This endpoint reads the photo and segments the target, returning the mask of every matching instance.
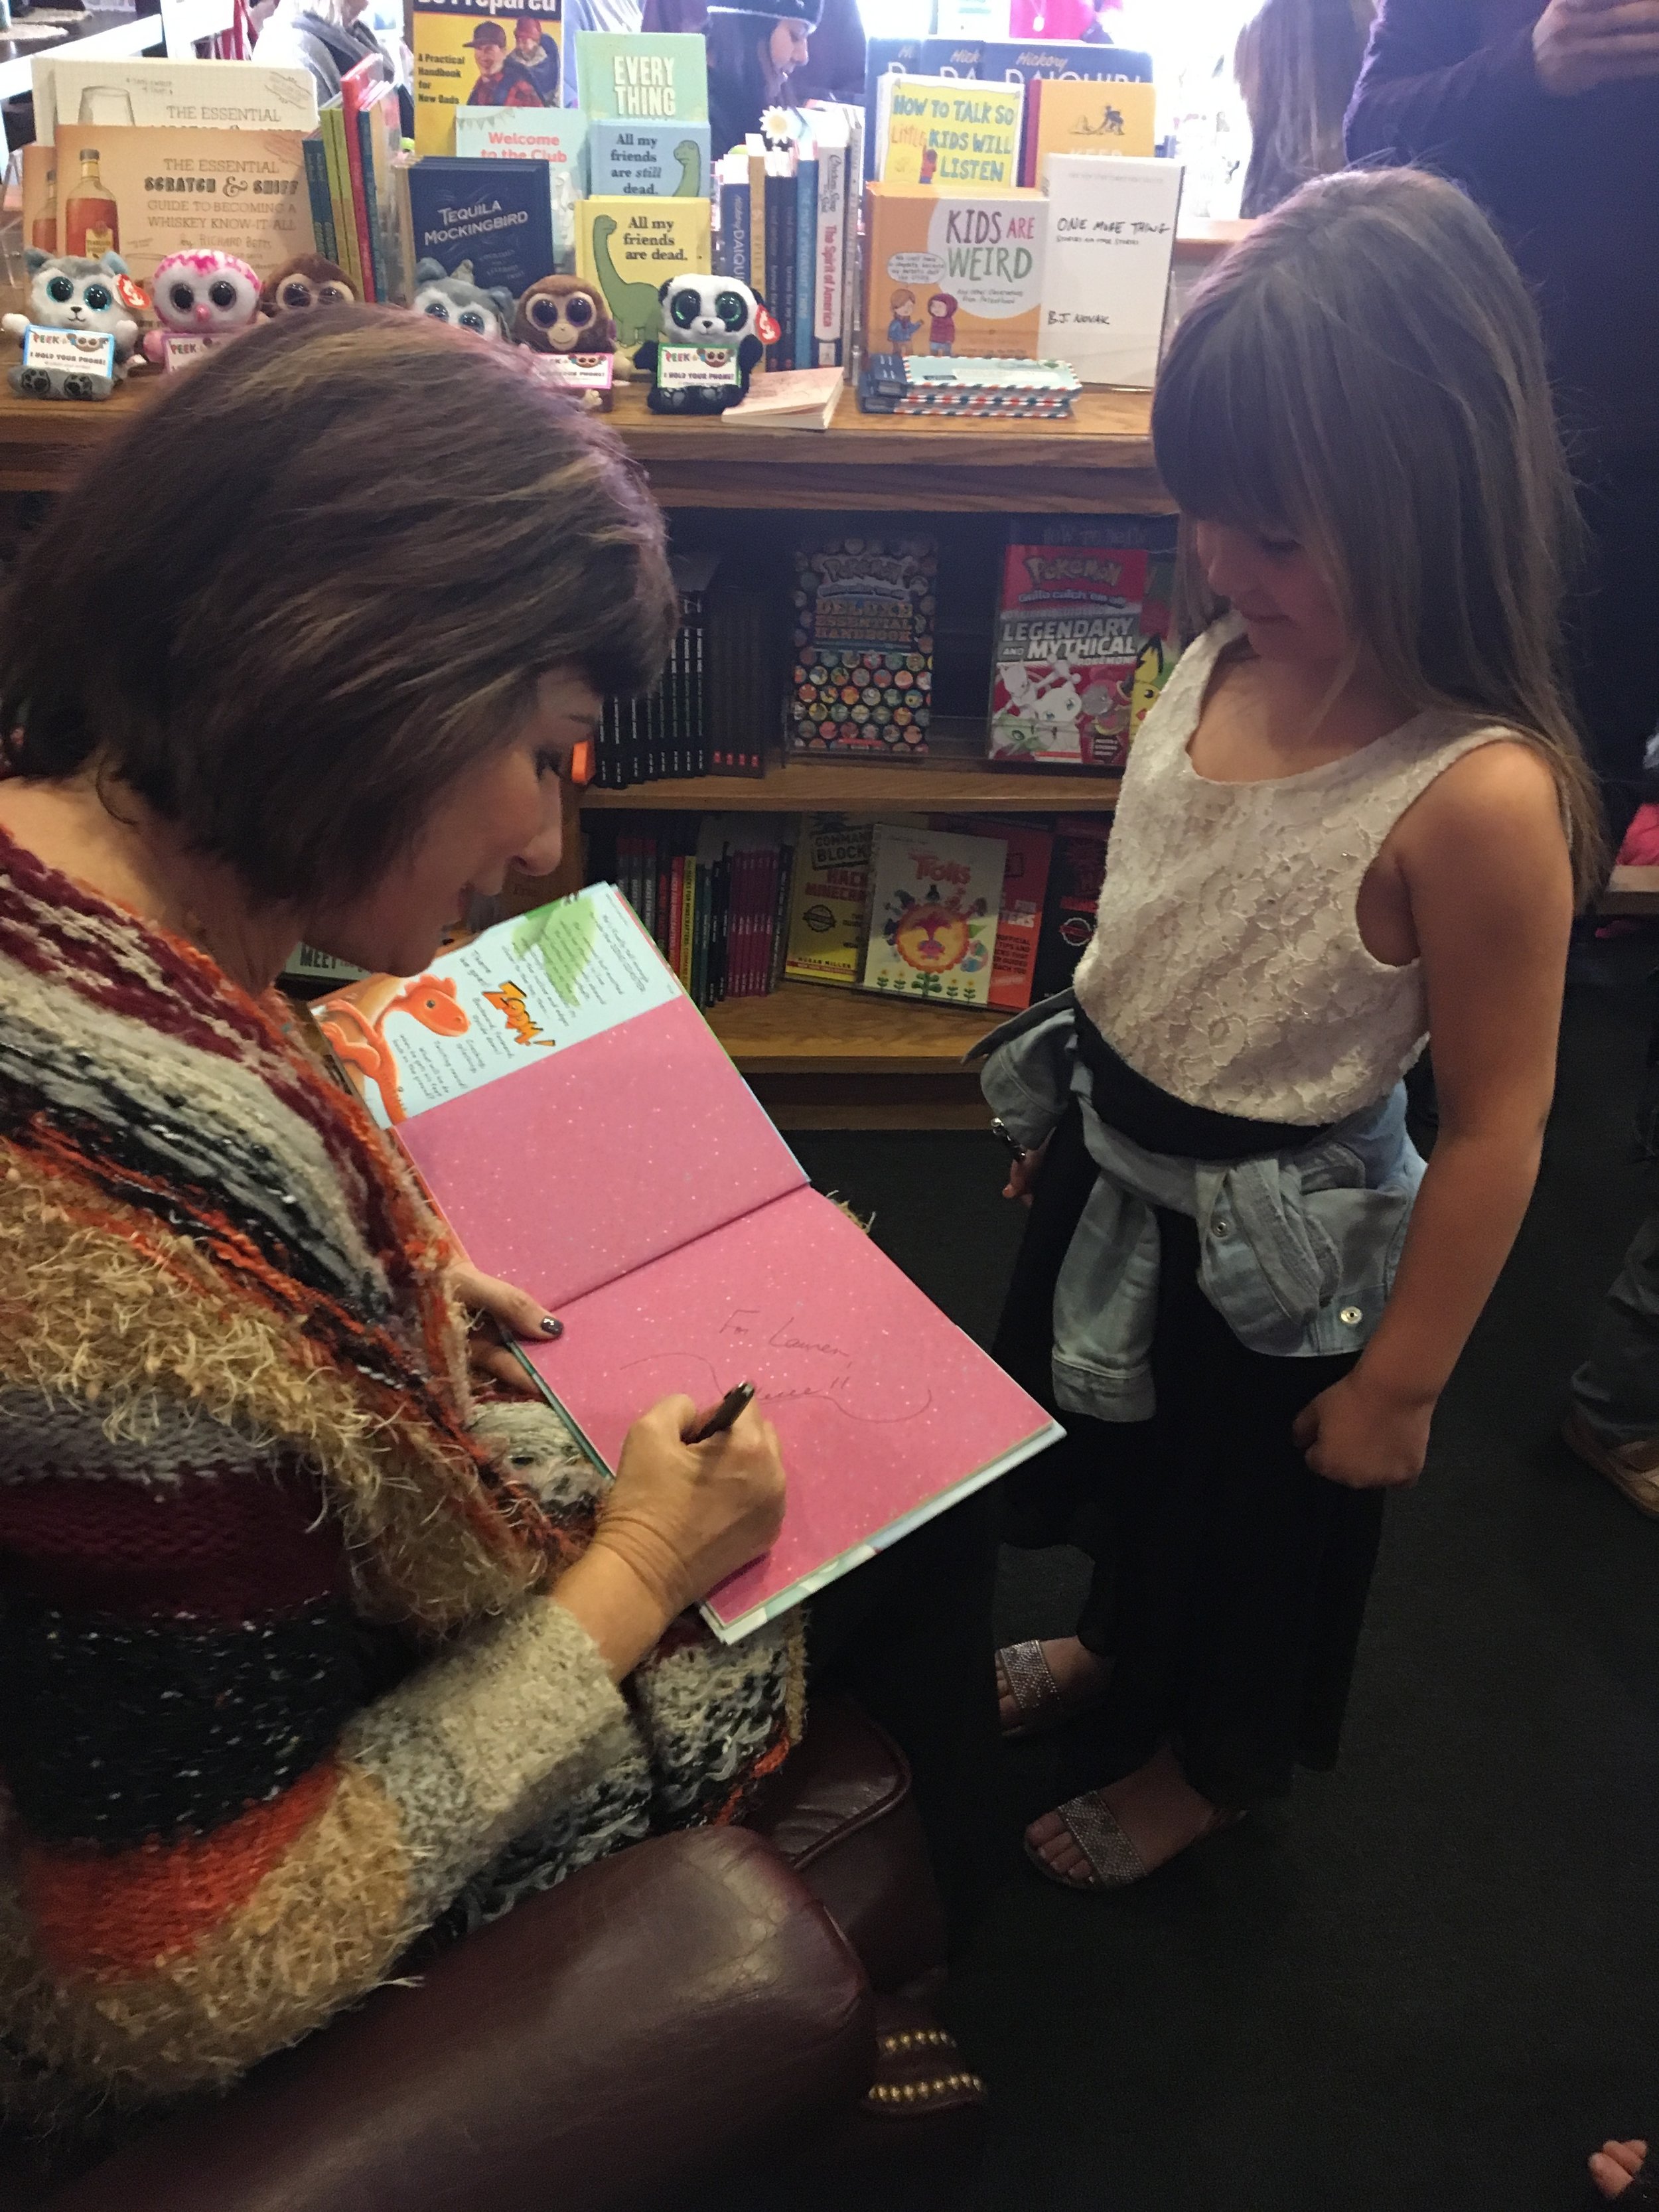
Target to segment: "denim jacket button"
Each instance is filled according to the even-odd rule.
[[[1230,1234],[1231,1225],[1226,1218],[1218,1218],[1212,1220],[1211,1230],[1212,1236],[1218,1238],[1224,1238]]]
[[[1340,1310],[1339,1318],[1344,1325],[1351,1327],[1357,1326],[1363,1319],[1363,1310],[1357,1306],[1348,1305]]]

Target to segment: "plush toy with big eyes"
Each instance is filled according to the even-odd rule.
[[[258,319],[261,294],[260,278],[246,261],[217,251],[186,251],[167,256],[157,264],[152,285],[152,306],[163,327],[146,334],[142,349],[146,357],[166,370],[179,368],[204,346],[213,345],[247,330]]]
[[[515,343],[539,356],[569,361],[577,356],[615,356],[618,334],[607,302],[598,287],[575,276],[553,275],[538,281],[519,300],[512,335]],[[611,390],[582,389],[581,404],[591,410],[608,410],[612,401]]]
[[[716,414],[739,404],[747,393],[752,371],[763,360],[766,345],[776,341],[778,328],[763,301],[745,283],[730,276],[692,275],[670,278],[660,286],[659,337],[641,346],[634,356],[635,367],[653,373],[653,383],[646,402],[650,411],[684,414]],[[696,353],[698,362],[688,362],[688,353]]]
[[[9,372],[10,389],[25,397],[53,399],[99,399],[109,398],[115,383],[125,378],[140,335],[135,313],[149,303],[129,276],[124,261],[112,252],[96,260],[52,255],[31,246],[24,256],[29,276],[28,313],[9,313],[0,319],[0,328],[22,340],[31,325],[63,331],[85,352],[88,365],[51,368],[21,364]],[[114,337],[112,377],[101,368],[106,336]]]
[[[267,279],[260,297],[260,311],[268,317],[356,303],[356,294],[343,269],[323,257],[313,253],[299,255]]]
[[[415,272],[416,289],[411,305],[414,312],[461,327],[492,343],[507,340],[516,307],[513,294],[504,288],[481,289],[471,281],[471,263],[461,263],[452,276],[435,259],[427,258],[417,264]]]

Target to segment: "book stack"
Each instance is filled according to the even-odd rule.
[[[898,355],[869,356],[859,381],[859,404],[864,412],[1016,420],[1065,419],[1072,415],[1073,398],[1082,386],[1075,372],[1066,362],[996,358],[924,359]]]
[[[781,975],[796,826],[788,817],[729,816],[616,817],[604,823],[590,846],[590,872],[615,881],[694,1002],[704,1009],[729,1000],[767,995]]]

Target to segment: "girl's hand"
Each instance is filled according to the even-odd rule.
[[[696,1423],[698,1408],[684,1395],[663,1400],[633,1425],[624,1442],[616,1479],[603,1499],[594,1543],[623,1558],[662,1608],[665,1621],[672,1618],[771,1546],[782,1522],[786,1483],[775,1429],[751,1403],[727,1431],[698,1445],[684,1441]]]
[[[1006,1198],[1018,1200],[1029,1207],[1033,1202],[1033,1194],[1052,1138],[1047,1138],[1042,1143],[1012,1159],[1008,1174],[1008,1180],[1001,1194]]]
[[[1303,1449],[1310,1470],[1322,1477],[1352,1488],[1409,1486],[1417,1481],[1425,1464],[1434,1401],[1407,1401],[1371,1389],[1358,1370],[1320,1395],[1304,1408],[1292,1425],[1292,1441]]]
[[[484,1273],[464,1260],[450,1267],[447,1285],[459,1304],[476,1317],[469,1341],[469,1362],[476,1373],[488,1376],[519,1395],[538,1396],[538,1387],[516,1358],[487,1328],[489,1320],[499,1322],[514,1335],[543,1342],[558,1332],[538,1304],[527,1294],[500,1279]]]

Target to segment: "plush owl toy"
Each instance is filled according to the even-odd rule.
[[[31,246],[25,254],[29,282],[27,314],[9,313],[0,319],[0,328],[21,340],[31,325],[65,331],[85,346],[88,366],[57,368],[19,365],[9,373],[10,389],[26,397],[55,399],[103,399],[126,374],[140,335],[135,313],[148,304],[142,290],[129,276],[125,262],[112,252],[97,260],[51,255]],[[114,376],[98,365],[104,351],[100,341],[108,335],[114,337]]]
[[[633,356],[635,367],[653,375],[647,403],[651,411],[696,415],[718,414],[740,403],[748,392],[750,374],[779,331],[763,301],[743,282],[728,276],[691,275],[670,278],[659,289],[659,337],[641,345]]]
[[[200,350],[234,337],[252,327],[259,317],[261,287],[259,276],[245,260],[217,251],[185,251],[167,256],[157,264],[152,285],[152,306],[163,327],[146,334],[142,345],[145,356],[166,371],[176,370],[198,356]]]
[[[491,343],[507,341],[517,307],[513,294],[504,288],[481,289],[471,282],[471,264],[463,262],[452,276],[435,259],[427,258],[417,264],[415,272],[416,289],[411,304],[414,312],[461,327]]]

